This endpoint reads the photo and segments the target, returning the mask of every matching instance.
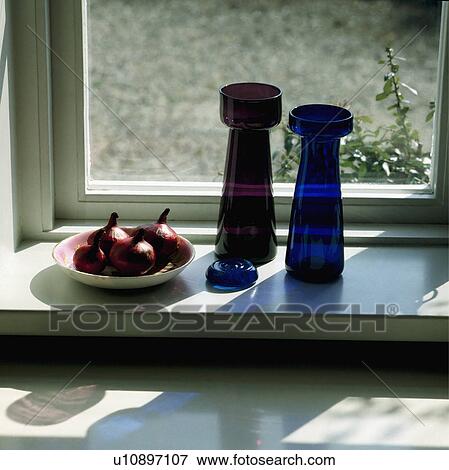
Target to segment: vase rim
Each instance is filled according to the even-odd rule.
[[[229,99],[242,102],[257,102],[268,101],[276,99],[282,96],[282,92],[281,88],[275,85],[267,83],[261,82],[236,82],[232,83],[227,83],[221,86],[218,92],[223,96]],[[271,89],[275,91],[276,93],[270,96],[265,97],[251,98],[243,98],[234,96],[230,94],[225,91],[226,88],[239,85],[253,85],[266,87]]]
[[[312,123],[320,123],[320,124],[328,122],[336,123],[340,123],[352,120],[353,116],[352,112],[346,108],[339,106],[330,104],[322,103],[307,103],[309,104],[300,105],[292,109],[289,114],[293,119],[306,121]],[[299,115],[294,112],[301,110],[305,110],[305,108],[313,108],[313,107],[325,109],[324,108],[330,109],[331,108],[339,110],[337,116],[343,112],[344,117],[340,119],[312,119],[308,117]]]

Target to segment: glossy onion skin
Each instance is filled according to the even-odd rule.
[[[167,216],[170,210],[167,208],[161,214],[157,222],[139,227],[145,229],[145,240],[154,247],[159,256],[166,258],[172,255],[178,248],[178,235],[167,223]]]
[[[117,213],[113,212],[110,217],[107,225],[99,230],[104,230],[104,233],[100,240],[100,247],[108,257],[112,247],[116,241],[128,238],[129,235],[120,227],[118,226],[117,221],[119,217]],[[92,244],[95,237],[98,232],[99,231],[95,231],[89,236],[88,241],[89,244]]]
[[[75,252],[73,258],[73,262],[76,270],[91,274],[100,274],[104,269],[107,263],[107,258],[106,256],[99,246],[99,242],[104,232],[101,228],[100,231],[97,231],[91,245],[88,243],[79,247]]]
[[[133,237],[129,237],[125,239],[119,240],[112,246],[109,259],[113,266],[118,270],[121,275],[130,276],[137,276],[145,274],[153,268],[156,262],[156,254],[154,248],[147,242],[143,239],[144,235],[143,230],[139,230]]]

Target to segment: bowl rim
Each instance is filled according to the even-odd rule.
[[[92,233],[97,229],[90,231],[82,232],[69,236],[59,242],[53,247],[52,252],[52,257],[56,264],[60,267],[69,271],[85,276],[96,278],[112,280],[123,280],[125,279],[134,280],[154,277],[157,276],[162,276],[168,273],[172,273],[177,271],[182,270],[190,264],[194,259],[196,255],[196,251],[194,246],[189,240],[180,235],[177,236],[187,243],[190,247],[192,251],[192,255],[190,257],[183,265],[176,267],[165,273],[159,272],[151,274],[145,274],[137,276],[113,276],[107,275],[86,273],[69,267],[62,264],[59,261],[56,257],[55,254],[56,249],[63,243],[67,241],[71,238],[75,237],[84,233]],[[125,229],[132,229],[132,227],[122,227]]]

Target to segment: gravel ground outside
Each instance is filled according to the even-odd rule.
[[[401,55],[408,59],[401,64],[401,79],[420,91],[418,97],[410,96],[414,105],[413,121],[429,149],[432,125],[424,123],[428,102],[435,98],[439,21],[439,7],[432,1],[347,0],[89,0],[89,63],[90,85],[145,143],[184,181],[221,181],[227,142],[227,128],[220,123],[218,113],[218,89],[222,84],[241,81],[258,81],[274,83],[284,90],[284,115],[294,106],[310,102],[343,103],[366,83],[377,68],[386,45],[399,48],[425,24],[426,29]],[[91,96],[90,118],[92,175],[95,179],[163,181],[176,179],[95,97]],[[391,121],[385,102],[376,103],[374,96],[383,86],[383,73],[379,73],[352,103],[354,113],[371,115],[377,124]],[[282,145],[281,131],[272,132],[272,152]]]

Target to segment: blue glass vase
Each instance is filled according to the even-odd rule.
[[[301,156],[292,207],[286,257],[286,270],[303,281],[312,282],[326,282],[335,279],[342,273],[344,264],[343,216],[339,164],[339,154],[340,138],[350,133],[353,126],[353,116],[347,109],[336,106],[321,104],[310,104],[294,108],[289,114],[289,126],[292,131],[301,136]]]

